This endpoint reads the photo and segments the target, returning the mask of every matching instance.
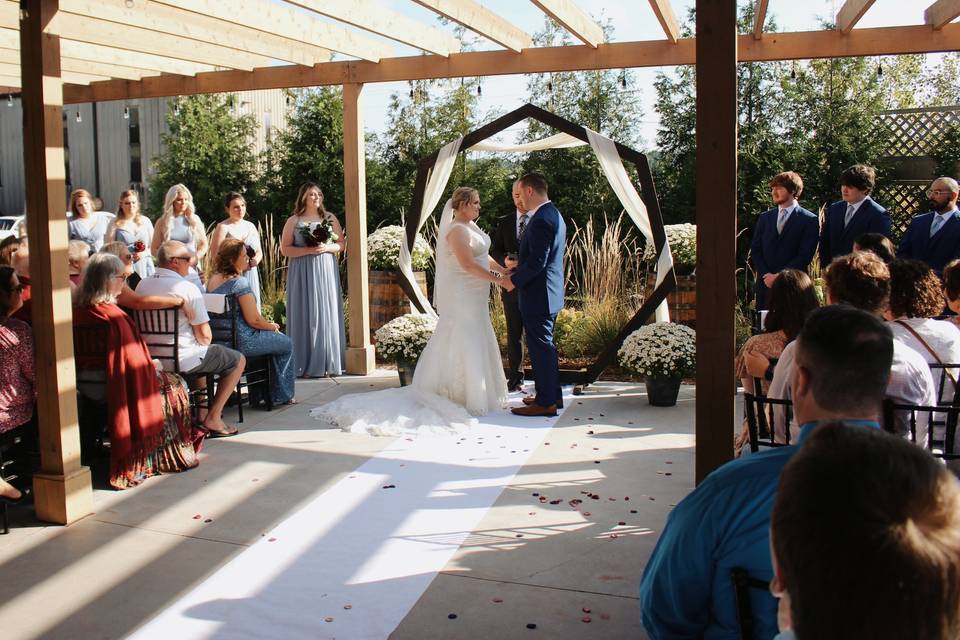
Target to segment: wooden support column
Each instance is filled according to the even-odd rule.
[[[80,446],[73,348],[71,295],[67,267],[68,232],[65,211],[65,178],[62,111],[63,102],[59,36],[43,32],[58,11],[58,0],[38,0],[20,5],[28,8],[20,14],[20,32],[26,197],[32,295],[32,320],[34,336],[41,472],[33,477],[37,518],[66,525],[93,512],[90,471],[80,465]]]
[[[709,473],[732,457],[732,434],[735,418],[735,393],[734,370],[735,342],[737,195],[737,42],[736,3],[728,0],[696,0],[696,84],[697,116],[696,124],[697,226],[697,311],[696,446],[695,479],[699,484]]]
[[[349,327],[348,347],[346,357],[347,373],[365,375],[373,371],[375,367],[374,349],[370,341],[369,300],[367,246],[367,218],[365,188],[365,141],[362,114],[362,96],[363,84],[343,84],[344,183],[348,273]]]

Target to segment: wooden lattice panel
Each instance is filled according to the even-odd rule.
[[[890,212],[892,224],[892,232],[893,239],[896,245],[910,223],[911,217],[928,209],[927,200],[924,192],[929,184],[925,182],[887,182],[880,185],[873,197]]]
[[[891,133],[891,144],[887,154],[891,156],[910,156],[915,157],[928,155],[944,137],[950,127],[960,125],[960,106],[948,107],[894,110],[882,112],[879,117],[879,124]]]

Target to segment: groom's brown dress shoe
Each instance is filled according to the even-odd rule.
[[[536,396],[526,396],[521,399],[524,405],[532,405],[536,403]],[[557,409],[563,408],[563,404],[562,400],[555,405]]]
[[[533,403],[522,407],[516,407],[511,409],[511,412],[516,415],[525,416],[543,416],[550,417],[557,416],[557,408],[555,404],[545,407]]]

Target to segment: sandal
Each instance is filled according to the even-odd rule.
[[[239,429],[235,428],[233,430],[229,431],[213,430],[205,427],[203,428],[208,438],[220,438],[231,437],[239,434]]]

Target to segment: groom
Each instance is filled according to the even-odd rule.
[[[528,219],[519,241],[518,265],[509,277],[519,294],[519,307],[535,379],[536,396],[524,399],[524,406],[511,409],[514,414],[528,416],[556,416],[558,407],[562,407],[557,351],[553,339],[553,328],[558,313],[563,306],[564,296],[563,262],[566,232],[565,224],[558,210],[548,198],[546,180],[539,173],[528,173],[518,180],[521,205],[527,210]]]

